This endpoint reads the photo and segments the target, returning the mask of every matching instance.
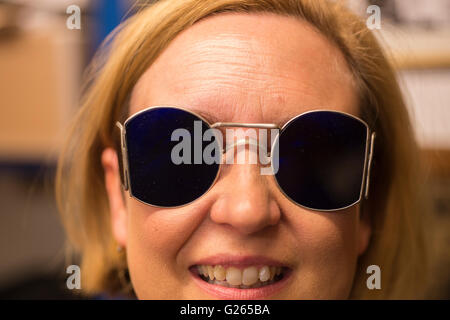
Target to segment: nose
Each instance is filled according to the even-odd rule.
[[[215,223],[222,224],[226,224],[232,227],[242,234],[251,234],[270,226],[276,225],[279,221],[280,217],[280,209],[276,201],[271,195],[269,184],[268,177],[260,174],[260,166],[253,164],[234,164],[230,165],[224,165],[218,184],[220,195],[211,207],[210,216]]]

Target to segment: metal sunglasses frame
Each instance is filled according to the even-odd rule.
[[[308,207],[297,202],[287,195],[281,187],[278,182],[274,174],[274,179],[279,189],[284,196],[292,202],[301,207],[310,210],[322,212],[331,212],[343,210],[353,206],[361,202],[364,192],[364,197],[368,200],[370,180],[370,175],[372,164],[376,134],[375,132],[370,130],[369,125],[361,119],[351,114],[345,112],[325,109],[317,109],[308,111],[295,116],[288,121],[280,128],[277,124],[269,123],[247,123],[225,122],[218,122],[211,124],[203,117],[195,112],[182,107],[169,105],[167,106],[152,106],[144,109],[132,115],[125,120],[123,125],[117,120],[116,125],[120,130],[120,143],[122,160],[123,174],[123,179],[122,184],[125,191],[128,191],[130,196],[140,202],[154,207],[163,208],[179,208],[190,204],[198,200],[208,193],[215,184],[220,174],[223,163],[220,163],[216,176],[210,187],[202,195],[188,203],[177,206],[160,206],[145,202],[134,196],[132,190],[129,176],[128,157],[128,151],[126,141],[126,126],[129,121],[143,113],[151,110],[163,108],[169,108],[181,110],[191,114],[197,117],[203,121],[211,128],[231,127],[240,128],[279,129],[279,133],[272,143],[273,147],[286,127],[293,121],[300,117],[310,113],[321,112],[329,112],[341,114],[348,116],[362,123],[366,128],[366,140],[364,164],[359,198],[353,203],[345,207],[333,209],[320,209]],[[222,149],[222,155],[230,148]],[[234,143],[232,147],[237,146]]]

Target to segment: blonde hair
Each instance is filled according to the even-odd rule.
[[[127,116],[129,94],[140,77],[156,58],[179,33],[198,21],[208,16],[225,12],[268,13],[293,16],[307,21],[341,50],[358,85],[361,115],[377,133],[369,199],[364,202],[363,213],[369,215],[372,226],[372,236],[367,251],[359,258],[351,298],[415,298],[422,297],[426,263],[425,244],[420,217],[424,214],[421,198],[418,152],[407,111],[393,70],[374,36],[360,19],[336,1],[316,0],[167,0],[149,4],[144,3],[139,11],[123,23],[105,45],[109,52],[100,54],[91,67],[91,75],[82,103],[82,107],[74,121],[69,137],[60,157],[56,180],[57,200],[70,244],[81,254],[82,282],[86,293],[116,292],[124,288],[125,284],[120,279],[120,270],[127,269],[123,254],[118,253],[112,232],[103,169],[101,163],[101,153],[105,147],[115,146],[114,125],[117,120],[122,120]],[[382,273],[382,290],[368,290],[366,286],[366,268],[373,264],[380,266]]]

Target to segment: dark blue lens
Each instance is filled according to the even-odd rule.
[[[279,155],[279,169],[275,176],[280,187],[287,196],[299,205],[316,210],[333,210],[345,208],[357,202],[360,198],[363,179],[368,129],[366,125],[357,119],[343,113],[328,111],[317,111],[304,114],[291,121],[283,128],[275,145],[278,149]]]
[[[214,182],[219,169],[218,161],[211,164],[204,163],[202,155],[206,146],[217,141],[203,141],[202,134],[210,127],[207,123],[191,113],[180,109],[167,107],[160,107],[141,112],[126,122],[125,126],[131,194],[136,198],[151,205],[166,207],[173,207],[190,203],[207,192]],[[172,135],[177,129],[182,131],[190,137],[190,144],[189,149],[184,148],[177,154],[190,161],[177,162],[173,161],[172,153],[175,147],[181,143],[188,143],[184,136],[177,139],[172,139]],[[190,153],[190,158],[185,156]],[[198,154],[199,149],[202,154]]]

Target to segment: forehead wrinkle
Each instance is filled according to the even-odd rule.
[[[195,53],[193,52],[194,59],[187,57],[181,61],[177,61],[177,68],[182,68],[184,72],[177,80],[178,85],[183,87],[188,83],[193,83],[192,87],[197,87],[202,88],[195,83],[197,82],[214,80],[224,86],[234,88],[232,87],[240,88],[243,86],[250,88],[257,88],[266,87],[270,84],[280,81],[284,78],[292,79],[293,77],[273,70],[281,70],[281,67],[273,67],[267,63],[265,64],[259,60],[271,61],[264,58],[261,53],[246,51],[236,53],[233,49],[228,48],[229,51],[220,49],[219,51],[213,50],[202,51]]]
[[[183,101],[184,105],[196,108],[218,116],[209,118],[218,120],[216,122],[260,122],[280,124],[289,118],[302,112],[309,107],[311,108],[322,107],[329,104],[325,98],[326,94],[322,94],[305,83],[298,83],[298,86],[293,85],[289,87],[281,85],[260,89],[244,90],[232,84],[228,86],[209,79],[208,85],[201,85],[202,81],[197,85],[190,86],[181,94],[169,94],[177,101]],[[250,117],[255,120],[250,121]],[[214,85],[210,84],[214,81]]]
[[[333,90],[326,92],[320,91],[314,83],[323,79],[330,80],[337,84],[338,79],[330,79],[329,74],[335,74],[338,68],[344,73],[346,68],[339,64],[339,58],[327,52],[325,55],[333,59],[327,59],[319,55],[318,59],[323,60],[329,71],[322,74],[324,70],[314,64],[302,64],[294,57],[282,57],[277,53],[261,50],[257,52],[249,49],[252,41],[231,39],[224,44],[216,36],[212,39],[203,39],[194,43],[188,43],[188,49],[177,59],[165,59],[181,72],[177,76],[172,78],[170,88],[177,92],[181,92],[186,95],[193,94],[206,94],[217,87],[216,90],[235,90],[256,93],[272,89],[282,92],[302,93],[309,98],[326,100]],[[236,47],[240,49],[236,53]]]
[[[221,121],[248,122],[248,112],[252,112],[265,122],[271,122],[294,111],[303,112],[304,107],[313,107],[339,103],[339,93],[343,87],[342,73],[349,73],[338,50],[329,43],[311,38],[311,34],[306,33],[305,46],[302,41],[305,34],[301,27],[298,34],[286,34],[272,29],[261,32],[258,27],[251,28],[258,30],[255,35],[251,32],[242,33],[242,26],[231,24],[224,25],[209,23],[207,28],[185,33],[185,36],[174,40],[171,44],[146,72],[137,84],[135,93],[141,95],[140,103],[151,101],[155,103],[163,103],[167,102],[185,105],[191,101],[208,101],[213,103],[203,103],[197,107],[216,113]],[[274,42],[266,41],[262,37],[267,33],[273,34]],[[164,69],[168,66],[175,75],[171,74]],[[150,98],[152,90],[156,96]],[[287,100],[280,105],[282,99]]]
[[[310,64],[300,63],[298,56],[298,46],[288,45],[278,38],[280,35],[276,34],[272,41],[262,41],[258,35],[251,37],[247,34],[243,34],[239,32],[221,32],[211,34],[207,33],[198,39],[190,33],[185,37],[174,43],[172,49],[164,61],[178,70],[185,71],[186,80],[195,79],[194,72],[200,70],[208,74],[212,73],[217,76],[219,74],[224,77],[235,77],[244,82],[251,80],[260,81],[262,85],[268,78],[273,82],[284,80],[298,80],[298,74],[291,71],[295,70],[298,73],[307,73],[309,69],[314,67],[314,63]],[[317,52],[328,54],[323,48],[324,44],[318,40],[307,46],[301,45],[301,51],[306,51],[314,55],[314,59],[317,59]],[[258,83],[252,83],[252,87]],[[179,54],[182,50],[183,54]]]
[[[277,92],[273,92],[269,90],[266,94],[259,95],[250,99],[253,103],[239,97],[233,94],[227,95],[222,91],[215,94],[206,94],[202,96],[196,95],[192,95],[187,99],[179,98],[188,103],[182,105],[187,109],[192,110],[202,116],[211,124],[217,122],[233,122],[264,123],[272,123],[276,124],[280,127],[291,118],[305,111],[305,107],[300,104],[295,105],[295,100]]]
[[[282,97],[306,102],[308,101],[310,105],[320,103],[328,99],[330,94],[321,91],[314,84],[313,79],[304,81],[307,76],[299,76],[300,72],[297,75],[291,72],[291,74],[287,73],[281,74],[274,72],[258,70],[254,72],[242,72],[229,65],[223,68],[217,67],[217,65],[202,65],[202,62],[196,61],[188,71],[183,73],[180,77],[175,77],[171,84],[167,89],[172,94],[178,94],[188,97],[204,97],[225,96],[234,98],[234,103],[227,105],[245,105],[246,98],[251,101],[251,97],[257,96],[259,100],[258,108],[264,109],[263,106],[270,107],[273,99],[277,101]],[[204,73],[198,71],[203,68],[208,71]],[[217,69],[221,70],[219,73]]]

